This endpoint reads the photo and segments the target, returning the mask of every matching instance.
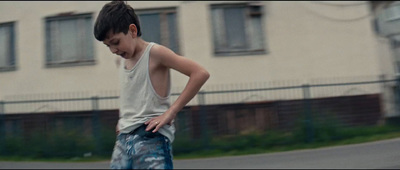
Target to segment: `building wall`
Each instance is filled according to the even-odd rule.
[[[307,83],[312,79],[342,77],[375,76],[390,73],[380,60],[380,50],[376,47],[377,41],[371,22],[373,16],[369,15],[370,11],[368,2],[364,1],[359,2],[330,2],[260,1],[264,6],[263,26],[266,54],[256,55],[216,57],[213,53],[213,43],[210,10],[209,5],[219,3],[235,3],[237,2],[213,1],[128,1],[136,9],[146,9],[166,7],[177,7],[179,43],[183,56],[191,59],[203,65],[210,73],[211,77],[203,89],[216,85],[233,84],[251,82],[266,82],[284,80],[297,80]],[[45,68],[45,39],[44,18],[65,12],[86,13],[93,13],[93,24],[99,11],[106,1],[50,1],[42,2],[36,1],[12,2],[2,1],[0,5],[0,22],[16,21],[16,48],[17,70],[4,72],[0,72],[0,100],[4,100],[11,96],[29,94],[41,94],[83,91],[97,94],[103,91],[118,91],[118,83],[117,68],[115,62],[117,57],[112,54],[107,47],[93,38],[96,64],[92,65],[54,68]],[[173,71],[172,80],[174,89],[182,89],[188,78]],[[350,6],[337,6],[346,3]],[[350,5],[355,3],[362,3],[359,5]]]

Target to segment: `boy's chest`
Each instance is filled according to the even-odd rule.
[[[125,59],[124,65],[124,69],[128,70],[132,70],[136,65],[137,63],[138,65],[138,61],[126,60]],[[161,65],[157,65],[154,61],[153,63],[150,59],[150,61],[147,62],[149,63],[143,63],[141,64],[146,64],[145,67],[149,69],[149,71],[153,72],[159,68],[160,68]]]
[[[125,82],[124,84],[129,83],[127,84],[134,83],[145,82],[147,77],[146,75],[148,74],[151,82],[151,84],[158,95],[163,97],[167,96],[168,92],[169,82],[169,70],[168,68],[150,60],[149,62],[146,62],[146,65],[142,65],[145,63],[139,62],[138,68],[134,68],[136,63],[132,62],[125,61],[125,63],[124,67],[127,69],[132,70],[126,75]]]
[[[127,60],[125,60],[124,65],[124,69],[127,70],[133,71],[133,69],[135,69],[135,71],[130,73],[137,73],[138,69],[142,71],[138,71],[143,73],[148,72],[150,77],[150,78],[153,82],[157,82],[162,81],[165,79],[164,76],[168,76],[168,69],[160,64],[157,63],[157,62],[150,60],[149,60],[145,62],[142,61],[142,62]],[[134,75],[130,75],[131,78]],[[136,67],[138,67],[139,68],[134,68]],[[139,64],[138,65],[138,66],[135,65]]]
[[[125,60],[124,65],[124,69],[128,70],[132,70],[137,63],[137,61],[127,60]]]

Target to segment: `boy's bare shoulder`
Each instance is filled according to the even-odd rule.
[[[154,60],[154,64],[158,64],[181,72],[187,75],[189,74],[189,70],[193,68],[196,68],[196,63],[184,57],[177,54],[167,47],[163,46],[164,45],[155,44],[151,50],[150,53],[150,57]]]
[[[152,53],[156,55],[160,55],[166,53],[175,53],[172,50],[165,46],[160,44],[154,44],[151,50]]]
[[[152,58],[157,59],[161,61],[170,59],[171,58],[179,57],[179,55],[178,55],[172,51],[172,50],[167,47],[163,45],[158,44],[154,44],[152,48],[151,47],[150,56]]]

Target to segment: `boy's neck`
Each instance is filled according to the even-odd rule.
[[[131,60],[137,60],[141,57],[144,52],[146,48],[149,43],[138,37],[137,42],[135,49],[135,51],[132,57],[133,58],[128,58]]]

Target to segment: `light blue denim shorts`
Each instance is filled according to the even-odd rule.
[[[122,133],[118,135],[113,151],[110,165],[111,169],[173,169],[172,154],[172,147],[170,142],[168,138],[158,132],[154,133],[150,131],[145,131],[146,125],[142,125],[130,133]]]

